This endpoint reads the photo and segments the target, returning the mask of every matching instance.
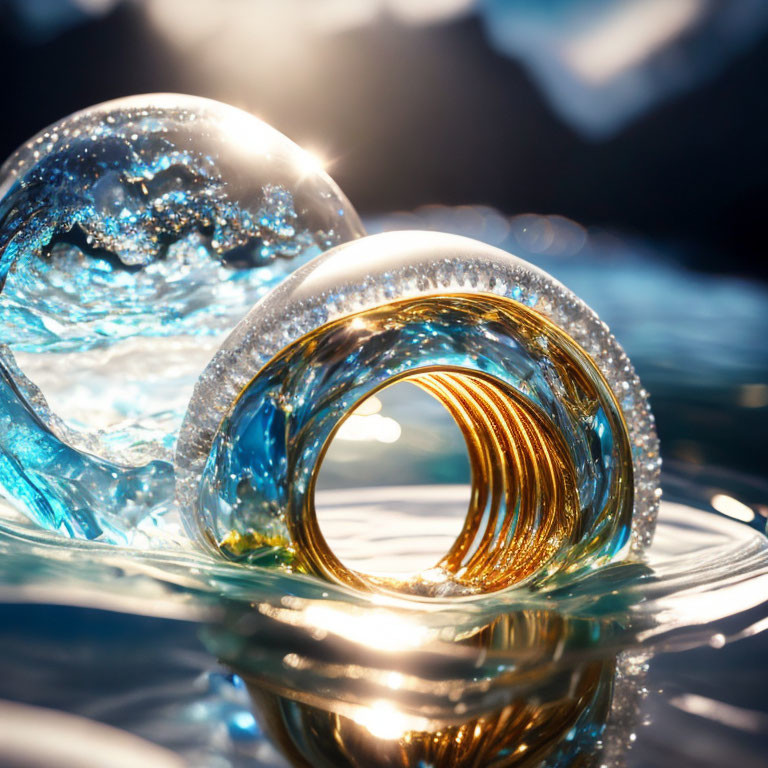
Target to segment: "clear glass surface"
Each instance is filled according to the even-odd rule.
[[[195,380],[222,339],[259,297],[299,266],[328,247],[364,233],[353,207],[311,156],[266,124],[241,110],[204,99],[172,94],[119,99],[72,115],[40,132],[8,159],[0,172],[0,322],[5,332],[0,357],[0,487],[41,524],[77,537],[121,538],[141,520],[166,513],[172,507],[173,472],[170,460],[181,419]]]

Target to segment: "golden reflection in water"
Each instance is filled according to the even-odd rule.
[[[253,701],[260,711],[267,732],[295,766],[351,768],[448,768],[533,767],[552,754],[575,726],[580,715],[589,705],[606,705],[599,697],[609,694],[612,667],[595,663],[585,670],[577,681],[571,696],[558,701],[536,704],[521,700],[496,710],[460,723],[428,724],[418,717],[411,717],[396,708],[392,703],[380,701],[356,710],[349,716],[298,702],[249,686]],[[580,765],[588,765],[586,756]],[[296,740],[297,729],[302,736]],[[297,741],[303,748],[297,750]]]
[[[591,766],[598,753],[596,745],[610,711],[616,665],[615,658],[584,659],[571,665],[557,663],[558,652],[572,628],[562,616],[544,611],[524,610],[501,617],[489,625],[468,632],[456,639],[453,650],[480,650],[480,660],[499,654],[517,654],[522,662],[491,678],[485,669],[477,669],[477,679],[430,679],[417,667],[408,672],[412,661],[404,652],[371,658],[372,664],[342,665],[290,654],[285,664],[306,674],[307,688],[288,686],[242,669],[237,670],[246,680],[256,713],[265,731],[295,766],[302,768],[430,768],[532,767],[559,763],[561,759],[574,766]],[[379,669],[382,657],[400,669]],[[327,688],[321,681],[333,681]]]

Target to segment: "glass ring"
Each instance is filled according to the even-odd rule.
[[[228,338],[198,381],[181,432],[176,455],[177,494],[189,532],[227,557],[305,571],[353,588],[427,598],[472,596],[571,573],[637,553],[650,543],[660,495],[658,443],[647,398],[625,353],[593,311],[548,274],[505,252],[462,237],[427,232],[401,232],[366,237],[331,249],[290,276],[252,309]],[[466,440],[472,475],[472,494],[464,526],[451,548],[430,570],[405,578],[382,577],[351,570],[338,559],[322,535],[315,511],[314,490],[321,461],[341,422],[371,394],[405,380],[435,396],[455,419]]]

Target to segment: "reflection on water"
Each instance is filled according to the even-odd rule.
[[[455,641],[453,658],[449,660],[426,648],[404,656],[396,651],[398,644],[349,664],[349,649],[339,648],[338,661],[306,657],[306,653],[287,653],[282,663],[299,671],[294,685],[275,685],[253,662],[254,651],[260,647],[261,628],[250,624],[243,655],[233,662],[245,680],[265,731],[298,766],[404,766],[545,765],[565,765],[584,755],[601,752],[604,726],[610,714],[614,684],[626,687],[635,682],[629,670],[642,670],[628,657],[617,663],[614,657],[594,658],[590,655],[560,665],[557,655],[569,635],[591,636],[589,624],[574,627],[558,612],[523,610],[509,613]],[[502,656],[520,658],[520,670],[512,664],[491,665]],[[627,723],[635,712],[618,710],[613,716]],[[324,684],[328,677],[346,681],[344,686]],[[531,656],[543,657],[540,664],[528,665]]]
[[[179,722],[202,716],[211,735],[222,721],[218,754],[231,754],[230,765],[268,765],[280,762],[264,745],[264,735],[275,741],[292,764],[317,766],[566,765],[623,765],[641,724],[647,660],[652,652],[728,644],[729,640],[759,632],[768,592],[768,543],[761,532],[725,516],[669,502],[663,506],[656,539],[645,564],[616,564],[575,580],[563,580],[545,592],[519,589],[467,602],[423,605],[390,598],[368,597],[307,577],[242,566],[186,551],[149,553],[90,542],[70,542],[19,521],[3,524],[0,571],[6,601],[74,604],[109,610],[187,620],[174,626],[200,626],[205,647],[245,681],[251,702],[233,682],[197,690],[198,703],[189,704],[190,687],[163,691],[150,731],[154,740],[168,745]],[[156,644],[157,665],[141,667],[139,691],[127,689],[137,705],[102,702],[88,714],[107,721],[112,706],[122,726],[139,732],[136,710],[159,682],[186,663],[203,668],[212,662],[185,649],[173,632],[148,635],[142,643]],[[323,500],[326,510],[338,510],[339,522],[359,517],[386,522],[387,513],[403,502],[403,491],[330,491]],[[43,689],[55,680],[45,672],[59,667],[60,654],[21,652],[18,646],[5,649],[44,680]],[[116,657],[136,666],[137,653],[124,653],[125,634],[101,636],[100,669],[110,670]],[[411,512],[431,514],[432,530],[439,532],[441,518],[424,501],[430,490],[415,488]],[[358,524],[350,526],[361,539],[381,532]],[[51,639],[46,650],[63,647],[61,638]],[[248,720],[250,705],[260,725]],[[15,688],[0,686],[0,696]]]
[[[303,701],[269,691],[249,681],[252,698],[268,734],[281,745],[293,764],[304,766],[449,766],[498,765],[521,766],[570,764],[576,756],[594,750],[610,700],[614,666],[610,663],[593,662],[569,673],[562,673],[556,682],[570,686],[567,695],[520,698],[471,717],[431,718],[409,714],[385,700],[377,700],[369,705],[352,709],[343,714],[336,705]]]

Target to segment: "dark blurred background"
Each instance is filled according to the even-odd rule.
[[[488,204],[509,215],[528,211],[563,214],[588,227],[607,227],[668,245],[672,257],[700,270],[768,277],[765,248],[768,201],[768,161],[764,122],[768,114],[768,2],[749,0],[714,3],[703,0],[554,0],[544,3],[521,0],[286,0],[277,3],[260,0],[0,0],[0,63],[5,78],[0,148],[3,157],[41,128],[68,113],[100,101],[139,92],[176,91],[213,97],[250,110],[329,161],[328,169],[363,215],[430,204]]]

